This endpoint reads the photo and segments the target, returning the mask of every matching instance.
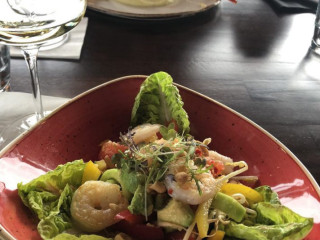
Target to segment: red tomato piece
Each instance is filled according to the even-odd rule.
[[[113,229],[114,228],[119,231],[127,234],[135,239],[140,240],[152,240],[164,240],[164,235],[163,230],[159,227],[152,226],[144,224],[132,224],[125,220],[123,220],[113,225]]]
[[[159,132],[156,133],[158,139],[159,139],[163,138],[162,134]]]
[[[133,214],[127,209],[117,214],[115,217],[116,220],[125,220],[130,223],[132,224],[143,223],[145,221],[145,217],[142,215],[137,215]]]
[[[106,141],[101,144],[101,148],[98,156],[100,160],[101,159],[104,159],[106,162],[108,166],[108,168],[113,167],[115,166],[111,163],[111,159],[114,154],[119,153],[119,151],[123,152],[128,148],[125,146],[120,144],[109,140],[110,141]]]
[[[109,140],[102,143],[101,148],[99,155],[99,159],[105,159],[107,157],[111,158],[113,155],[119,152],[119,150],[123,152],[127,149],[127,147],[118,143],[114,142],[113,142]]]
[[[215,161],[211,159],[207,160],[207,167],[208,167],[212,166],[211,171],[212,175],[215,177],[219,176],[225,168],[224,164],[223,163],[219,161]]]
[[[201,157],[203,153],[202,152],[202,151],[198,146],[195,151],[195,154],[200,157]]]

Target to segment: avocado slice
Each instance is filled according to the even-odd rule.
[[[151,195],[145,192],[145,188],[143,185],[139,185],[134,194],[130,204],[128,207],[128,209],[131,213],[136,214],[146,215],[146,213],[148,217],[152,212],[153,210],[153,204]],[[145,200],[147,200],[147,212],[144,211],[146,210],[145,207],[146,203]]]
[[[118,184],[122,184],[120,182],[120,170],[115,168],[113,169],[109,169],[105,171],[102,175],[100,179],[102,181],[106,181],[113,180],[117,182]]]
[[[211,206],[216,209],[220,210],[228,215],[229,217],[237,222],[241,222],[244,217],[246,213],[246,209],[236,200],[232,197],[223,193],[219,192],[218,192],[212,202]]]
[[[190,207],[190,206],[174,199],[171,199],[167,205],[162,209],[158,211],[157,212],[157,217],[159,222],[168,222],[174,224],[180,225],[184,227],[188,227],[192,222],[194,219],[194,213]]]
[[[102,181],[113,183],[115,183],[121,186],[123,196],[128,200],[129,200],[132,198],[132,194],[124,188],[123,183],[120,176],[120,170],[115,168],[113,169],[109,169],[105,171],[102,175],[100,179]]]

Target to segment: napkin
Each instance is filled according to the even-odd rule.
[[[317,8],[318,2],[318,0],[264,0],[268,3],[273,7],[276,12],[281,13],[315,13]]]
[[[0,140],[1,138],[1,132],[7,127],[14,121],[34,112],[35,110],[34,105],[33,98],[32,94],[27,93],[15,92],[2,92],[0,95]],[[51,111],[65,103],[70,99],[66,98],[62,98],[49,96],[42,96],[43,103],[43,107],[45,111]],[[9,136],[8,140],[3,144],[0,143],[0,151],[7,144],[17,136]]]
[[[81,52],[85,36],[88,23],[88,18],[83,18],[81,22],[72,30],[69,33],[69,34],[68,38],[64,44],[58,47],[48,50],[41,50],[41,47],[38,56],[39,58],[60,59],[68,59],[79,60],[81,55]],[[16,47],[10,47],[10,51],[11,57],[23,57],[20,48]]]

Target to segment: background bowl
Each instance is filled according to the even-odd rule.
[[[126,132],[128,128],[134,99],[145,76],[129,76],[112,81],[97,87],[82,94],[65,104],[40,122],[28,132],[21,136],[0,152],[0,235],[10,239],[36,239],[40,239],[36,229],[37,221],[34,216],[22,203],[18,197],[16,187],[18,182],[26,182],[55,167],[66,162],[82,158],[86,161],[91,160],[98,160],[99,145],[104,139],[118,140],[119,132]],[[202,140],[207,137],[211,137],[213,141],[210,147],[221,153],[231,157],[235,160],[245,160],[249,166],[247,174],[259,176],[261,184],[269,185],[277,192],[283,204],[306,217],[314,217],[315,224],[311,233],[306,239],[313,240],[318,240],[320,235],[320,189],[314,179],[302,164],[286,147],[264,130],[238,113],[223,105],[213,100],[184,87],[178,86],[185,105],[184,106],[190,118],[192,133],[196,139]]]

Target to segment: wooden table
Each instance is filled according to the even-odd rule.
[[[314,14],[289,14],[285,15],[277,13],[263,0],[241,0],[235,5],[228,1],[223,0],[219,10],[209,12],[185,19],[161,23],[154,23],[138,21],[130,21],[104,15],[88,10],[89,23],[82,54],[80,61],[40,60],[39,64],[42,94],[63,97],[72,97],[88,89],[115,78],[135,74],[148,74],[162,70],[171,74],[176,82],[207,95],[223,103],[241,113],[260,125],[284,143],[307,167],[320,184],[320,61],[307,54],[313,32]],[[12,62],[12,91],[31,92],[29,77],[25,62],[15,58]]]

